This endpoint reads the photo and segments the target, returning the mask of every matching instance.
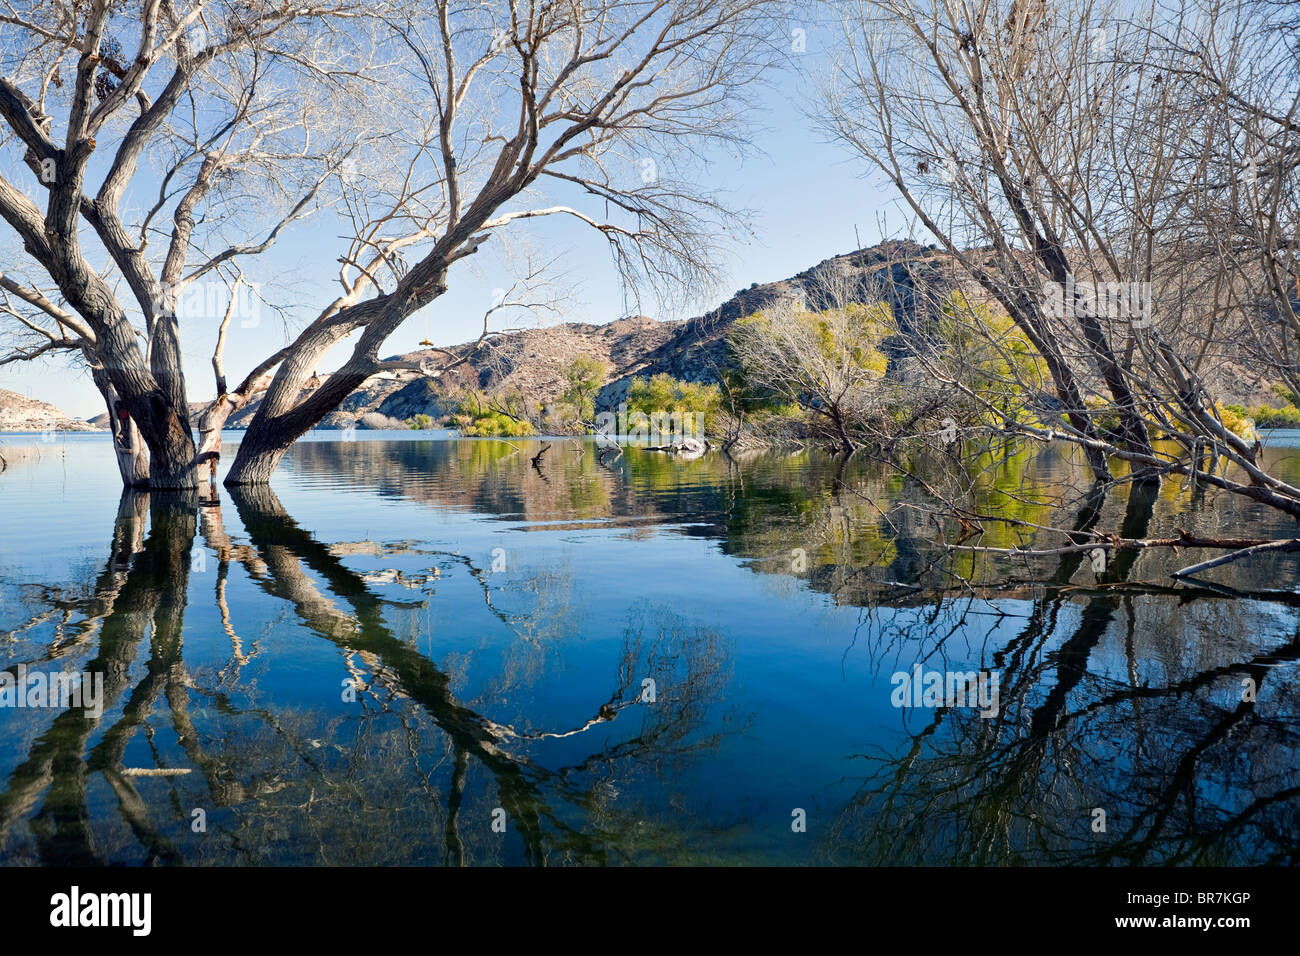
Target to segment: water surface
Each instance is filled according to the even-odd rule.
[[[269,489],[200,496],[120,493],[104,435],[0,437],[0,669],[102,674],[104,710],[0,707],[0,858],[6,864],[502,864],[823,863],[954,864],[1296,864],[1300,824],[1298,572],[1286,556],[1217,568],[1203,584],[1175,584],[1168,572],[1208,555],[1184,549],[1129,555],[1096,572],[1080,553],[1030,561],[941,551],[923,461],[909,478],[864,457],[845,464],[813,452],[683,461],[632,448],[605,456],[590,440],[555,441],[535,466],[539,440],[458,440],[413,433],[320,433],[294,447]],[[1202,488],[1093,492],[1059,453],[1027,450],[977,469],[976,504],[1015,501],[1023,522],[1132,534],[1294,534],[1294,523]],[[893,675],[921,671],[997,674],[997,715],[966,707],[895,707]],[[1284,475],[1300,481],[1295,436],[1274,435],[1266,452]],[[1026,531],[992,526],[970,541],[1003,548],[1028,539]],[[1064,478],[1078,494],[1047,498]]]

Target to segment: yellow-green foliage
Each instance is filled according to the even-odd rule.
[[[889,360],[877,347],[894,329],[889,305],[882,303],[864,304],[852,303],[841,309],[833,309],[821,313],[809,311],[795,313],[793,320],[804,324],[817,344],[820,357],[828,362],[837,363],[846,348],[852,366],[872,373],[877,379],[884,376]],[[773,320],[762,311],[736,321],[734,328],[736,333],[772,335]]]
[[[716,425],[722,409],[721,393],[718,385],[680,381],[664,372],[648,378],[635,379],[629,390],[626,401],[628,415],[639,412],[651,415],[658,413],[677,413],[694,415],[700,429],[708,433]]]
[[[793,405],[822,408],[845,401],[855,392],[874,387],[885,375],[889,359],[878,347],[896,329],[887,303],[853,304],[820,312],[806,311],[757,313],[736,322],[729,338],[741,359],[742,406],[746,411],[791,412]]]
[[[751,422],[776,419],[793,419],[803,414],[798,405],[767,389],[751,375],[749,370],[738,366],[722,371],[728,405],[734,404],[736,410],[748,417]]]
[[[1216,403],[1215,407],[1220,419],[1228,430],[1245,439],[1257,438],[1256,422],[1242,405],[1227,405]],[[1119,433],[1120,428],[1119,415],[1112,404],[1099,397],[1093,397],[1085,401],[1095,425],[1103,432]],[[1159,418],[1147,409],[1140,416],[1146,424],[1151,438],[1159,439],[1167,436]],[[1170,411],[1167,416],[1171,422],[1177,423],[1177,417]]]
[[[1236,407],[1216,403],[1216,409],[1223,424],[1227,429],[1240,437],[1247,439],[1252,439],[1256,437],[1256,423],[1251,416],[1244,414],[1244,409],[1239,413]]]
[[[1285,406],[1300,407],[1300,398],[1283,383],[1275,383],[1270,387],[1274,393],[1283,400]]]
[[[950,359],[960,366],[957,374],[967,386],[1008,416],[1025,418],[1023,399],[1026,389],[1043,389],[1049,381],[1046,364],[1032,344],[1011,318],[996,311],[987,304],[970,300],[964,293],[957,291],[952,294],[941,310],[937,333],[948,349]]]
[[[884,378],[889,360],[877,347],[893,329],[892,317],[888,305],[884,303],[863,304],[853,303],[838,312],[807,313],[815,328],[823,357],[832,361],[838,358],[842,348],[848,348],[848,357],[854,367],[870,372],[876,378]]]
[[[1092,397],[1084,400],[1092,423],[1102,433],[1118,434],[1120,428],[1120,421],[1119,416],[1111,404],[1099,397]],[[1153,423],[1151,419],[1144,416],[1149,424]]]
[[[1240,417],[1253,419],[1255,427],[1268,429],[1275,428],[1300,428],[1300,410],[1297,406],[1292,392],[1281,385],[1275,385],[1272,390],[1286,402],[1280,408],[1261,404],[1251,411],[1240,405],[1231,405],[1223,406]]]
[[[487,406],[473,397],[466,397],[460,401],[456,413],[451,416],[451,424],[457,428],[464,437],[520,437],[536,434],[535,428],[528,419],[521,414],[521,401],[518,396],[507,396],[499,404],[512,414]]]

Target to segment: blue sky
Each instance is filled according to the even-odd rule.
[[[866,165],[837,145],[828,143],[803,113],[825,60],[827,33],[809,28],[798,67],[775,75],[770,89],[762,89],[753,150],[744,156],[714,155],[698,175],[706,186],[727,191],[733,205],[754,210],[745,244],[724,246],[724,268],[716,290],[695,290],[692,304],[670,310],[643,299],[640,309],[625,295],[602,237],[573,220],[534,220],[524,226],[528,244],[549,258],[558,254],[565,277],[558,289],[564,291],[561,315],[509,316],[495,324],[521,327],[576,321],[602,324],[639,311],[658,319],[682,319],[701,313],[751,283],[782,279],[855,246],[855,224],[864,246],[900,232],[905,223],[891,197],[863,177]],[[249,275],[264,282],[269,298],[297,304],[301,321],[338,295],[336,258],[344,247],[329,215],[317,214],[285,232],[274,249],[245,266]],[[438,345],[458,344],[476,336],[495,289],[509,286],[512,278],[498,256],[481,253],[453,269],[447,293],[391,336],[385,355],[413,350],[426,336]],[[104,410],[88,375],[60,359],[47,362],[0,367],[0,387],[54,403],[74,417],[90,417]],[[257,328],[232,328],[226,354],[227,376],[236,381],[261,357],[285,343],[287,332],[280,318],[264,309]],[[210,322],[197,321],[182,330],[190,395],[195,401],[212,397],[214,387],[209,363],[216,331]],[[321,372],[337,366],[346,357],[346,342],[323,362]]]

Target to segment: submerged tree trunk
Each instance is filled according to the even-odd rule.
[[[93,380],[105,403],[115,456],[124,488],[135,489],[151,487],[163,490],[195,489],[199,484],[196,458],[188,421],[179,415],[169,401],[155,389],[142,394],[135,388],[149,389],[148,375],[113,375],[91,354],[86,354]],[[125,392],[118,388],[119,381],[130,388]]]
[[[109,412],[114,448],[124,486],[132,488],[148,487],[159,490],[190,490],[200,487],[200,466],[188,420],[184,418],[157,392],[123,395],[109,382],[101,391]]]
[[[283,456],[299,437],[318,424],[369,378],[394,363],[381,363],[377,356],[383,344],[409,315],[445,293],[448,261],[428,260],[404,278],[407,287],[399,293],[364,302],[305,332],[283,360],[239,446],[235,460],[224,482],[227,486],[267,484]],[[320,356],[357,328],[365,328],[348,361],[315,389],[304,395],[302,387]],[[474,244],[460,256],[471,254],[478,246]]]
[[[278,415],[266,415],[266,401],[255,417],[240,442],[235,461],[225,479],[225,484],[230,486],[267,484],[284,455],[302,434],[314,427],[372,374],[369,370],[348,369],[354,363],[348,363],[305,399]]]
[[[224,480],[227,486],[242,486],[267,484],[283,456],[299,436],[278,435],[263,422],[259,424],[255,421],[241,439],[235,462]]]
[[[1024,287],[1009,289],[988,269],[977,267],[972,270],[975,278],[987,292],[999,301],[1045,362],[1058,399],[1062,404],[1064,417],[1074,429],[1089,439],[1095,440],[1100,437],[1089,414],[1076,378],[1052,330],[1042,318],[1040,312],[1028,298]],[[1109,483],[1113,478],[1105,453],[1088,443],[1084,446],[1086,460],[1095,480]]]
[[[857,447],[848,433],[842,412],[838,406],[833,406],[830,413],[838,442],[838,452],[845,456],[852,455]]]
[[[188,418],[182,362],[174,313],[154,315],[147,352],[139,347],[138,335],[109,284],[83,259],[75,232],[83,202],[78,188],[53,190],[45,220],[29,212],[13,222],[63,293],[69,307],[82,317],[94,333],[93,364],[100,370],[96,380],[108,404],[115,400],[124,407],[149,452],[149,487],[166,490],[192,489],[198,487],[194,442]],[[128,472],[135,476],[139,464],[131,462]]]

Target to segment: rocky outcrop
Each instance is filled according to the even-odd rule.
[[[92,424],[71,418],[54,405],[27,397],[11,391],[0,389],[0,431],[40,432],[45,431],[92,431],[97,430]]]
[[[402,421],[421,415],[427,415],[435,419],[442,418],[452,413],[455,409],[454,403],[448,399],[443,388],[430,379],[422,377],[402,386],[382,400],[378,407],[378,413]]]
[[[582,354],[606,363],[611,378],[621,378],[641,371],[653,355],[671,339],[680,322],[662,322],[643,316],[634,316],[603,325],[573,323],[526,331],[498,338],[476,363],[479,388],[518,391],[545,405],[557,399],[567,387],[564,368]]]

